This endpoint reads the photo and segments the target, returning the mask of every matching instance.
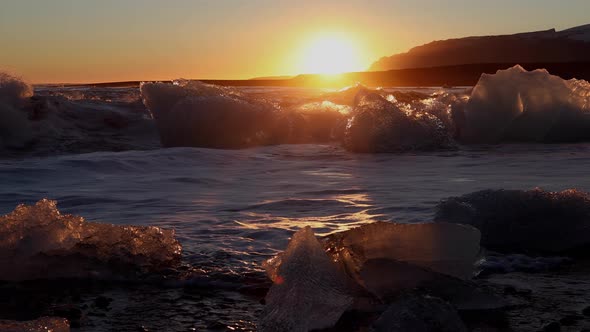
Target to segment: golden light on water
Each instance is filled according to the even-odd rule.
[[[304,45],[302,49],[299,70],[302,73],[315,74],[336,74],[346,72],[360,71],[364,70],[365,65],[361,58],[360,49],[359,45],[355,44],[352,38],[342,33],[327,33],[314,36]]]

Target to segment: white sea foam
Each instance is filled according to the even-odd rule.
[[[83,152],[109,150],[142,149],[151,148],[159,146],[155,133],[153,121],[149,119],[140,102],[124,98],[133,94],[129,91],[119,91],[116,95],[122,98],[116,101],[111,100],[113,93],[103,93],[102,97],[96,94],[88,93],[79,98],[71,96],[79,90],[66,89],[64,93],[42,88],[38,95],[33,95],[33,88],[21,80],[0,72],[0,151],[2,155],[27,151],[32,153],[47,154],[58,152]]]
[[[26,99],[33,95],[32,87],[23,81],[13,76],[0,72],[0,146],[17,147],[21,147],[32,139],[32,130],[26,114],[19,109],[26,103]]]

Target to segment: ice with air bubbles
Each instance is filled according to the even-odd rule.
[[[54,201],[44,199],[33,205],[20,205],[12,212],[0,218],[0,280],[50,279],[71,277],[76,278],[110,278],[156,272],[173,267],[180,261],[181,248],[172,231],[150,226],[119,226],[103,223],[86,222],[82,217],[60,213]]]
[[[505,70],[500,70],[495,74],[483,74],[474,88],[468,101],[462,107],[462,115],[457,118],[456,125],[459,129],[460,140],[467,143],[496,143],[504,141],[547,142],[567,142],[588,141],[590,137],[590,83],[583,80],[565,80],[542,69],[527,71],[518,65]]]
[[[311,228],[307,227],[294,234],[286,250],[268,261],[266,265],[267,273],[273,284],[266,297],[266,304],[260,323],[261,331],[306,331],[334,326],[345,312],[355,307],[365,299],[377,298],[384,299],[386,293],[402,292],[418,286],[422,280],[442,279],[442,285],[460,282],[461,278],[470,278],[473,271],[473,265],[479,254],[479,231],[469,226],[442,223],[404,224],[377,222],[339,233],[332,234],[320,240],[316,238]],[[397,277],[396,282],[389,282],[390,277]],[[398,275],[406,276],[399,279]]]

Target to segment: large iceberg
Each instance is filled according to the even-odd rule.
[[[10,214],[0,217],[0,280],[52,279],[69,277],[82,278],[104,278],[134,276],[138,274],[159,272],[174,267],[180,262],[181,246],[174,236],[174,231],[161,229],[157,227],[135,226],[119,226],[101,223],[87,222],[81,217],[72,215],[62,214],[57,210],[55,201],[44,199],[33,205],[19,205]]]
[[[442,201],[437,207],[436,221],[471,225],[479,229],[482,234],[481,245],[485,248],[501,252],[510,252],[540,254],[550,254],[572,252],[583,254],[590,246],[590,194],[572,189],[559,192],[551,192],[538,189],[525,191],[517,190],[484,190],[458,197],[452,197]]]
[[[557,76],[551,75],[544,69],[527,71],[518,65],[505,70],[500,70],[495,74],[482,74],[467,103],[455,107],[455,121],[460,141],[467,143],[496,143],[504,141],[551,142],[586,141],[590,139],[590,83],[582,80],[564,80]]]

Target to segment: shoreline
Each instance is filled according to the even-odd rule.
[[[476,85],[482,73],[493,74],[498,70],[507,69],[517,64],[515,63],[482,63],[424,68],[400,69],[385,71],[350,72],[336,75],[304,74],[288,79],[255,79],[235,80],[213,79],[189,79],[195,81],[222,86],[251,87],[298,87],[321,88],[341,88],[359,83],[368,87],[422,87],[445,86],[472,86]],[[567,80],[572,78],[590,80],[590,62],[567,62],[562,63],[520,63],[525,70],[546,69],[552,74]],[[62,87],[73,87],[138,88],[142,81],[123,81],[121,82],[108,82],[77,84],[36,84],[33,86]],[[173,82],[168,79],[160,82]]]

